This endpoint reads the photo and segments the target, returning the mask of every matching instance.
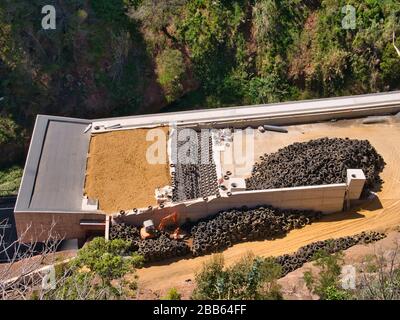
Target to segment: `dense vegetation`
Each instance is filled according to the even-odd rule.
[[[400,247],[396,246],[395,249],[363,256],[360,262],[356,262],[352,265],[344,265],[344,252],[340,251],[330,255],[326,250],[318,250],[312,258],[314,268],[307,267],[303,275],[304,282],[310,293],[321,300],[398,300],[400,296],[400,269],[398,258]],[[193,299],[229,299],[233,300],[262,299],[279,300],[284,299],[284,292],[278,280],[282,277],[282,267],[271,258],[256,257],[250,253],[229,267],[225,267],[222,255],[213,255],[203,266],[196,276],[196,285],[191,297]],[[353,279],[345,277],[346,273],[344,267],[354,267],[356,272]]]
[[[266,258],[256,257],[250,253],[230,267],[225,268],[222,254],[214,255],[209,261],[204,264],[202,269],[196,276],[196,287],[192,295],[192,299],[213,300],[227,299],[234,300],[283,299],[280,291],[280,287],[277,283],[277,279],[281,276],[281,266],[275,263],[272,258]]]
[[[102,237],[98,237],[89,242],[78,251],[77,257],[66,264],[58,266],[56,270],[56,284],[54,289],[38,293],[36,299],[81,300],[127,299],[133,296],[137,287],[137,277],[135,273],[137,267],[141,267],[143,263],[143,257],[130,250],[131,242],[118,239],[107,241]],[[129,273],[129,278],[125,277]]]
[[[383,91],[398,89],[400,81],[400,62],[392,43],[392,32],[400,33],[400,3],[396,1],[364,0],[188,0],[75,0],[71,1],[49,0],[16,1],[4,0],[0,4],[0,167],[5,168],[22,162],[35,117],[39,113],[95,118],[99,117],[181,109],[217,107]],[[57,11],[57,30],[42,30],[41,25],[41,7],[52,3]],[[341,9],[347,4],[355,7],[355,29],[343,29],[342,22],[350,15]]]

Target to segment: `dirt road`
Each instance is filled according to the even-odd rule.
[[[388,230],[400,224],[400,123],[363,125],[358,121],[350,121],[346,120],[335,123],[312,124],[289,127],[289,134],[268,133],[268,139],[262,142],[257,135],[256,139],[261,148],[255,147],[256,157],[266,152],[273,152],[282,147],[297,141],[300,142],[322,137],[346,137],[358,139],[368,139],[386,161],[386,166],[381,176],[384,181],[382,190],[378,192],[378,199],[350,212],[332,214],[325,217],[320,221],[299,230],[291,231],[286,237],[272,241],[261,241],[241,243],[227,249],[223,252],[227,265],[236,262],[246,251],[252,251],[255,255],[264,256],[278,255],[291,252],[308,243],[329,238],[355,234],[365,230]],[[203,262],[209,259],[210,255],[202,257],[183,259],[177,261],[165,262],[138,270],[139,282],[140,287],[155,290],[163,290],[184,283],[186,279],[194,279],[194,275],[201,267]]]

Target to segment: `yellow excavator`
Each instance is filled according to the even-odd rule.
[[[172,223],[177,226],[178,222],[178,215],[175,211],[174,213],[168,215],[161,219],[161,220],[157,228],[154,225],[153,221],[151,220],[147,220],[143,222],[143,226],[140,231],[140,235],[143,240],[154,238],[158,236],[159,235],[159,231],[164,231],[166,226],[171,223]],[[179,227],[177,227],[170,235],[171,238],[176,240],[181,239],[184,237]]]

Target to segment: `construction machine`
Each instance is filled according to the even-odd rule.
[[[143,226],[140,231],[141,238],[144,240],[154,238],[158,236],[160,231],[164,231],[167,225],[168,225],[172,223],[174,225],[178,225],[178,215],[175,211],[174,213],[168,215],[161,219],[161,220],[157,228],[156,229],[152,220],[148,220],[144,221]],[[181,231],[179,227],[178,227],[169,235],[173,239],[182,239],[184,236]]]

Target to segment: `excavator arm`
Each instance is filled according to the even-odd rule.
[[[161,219],[160,223],[159,224],[157,229],[161,231],[165,229],[166,225],[170,222],[177,226],[178,222],[178,216],[176,212],[173,213],[168,215]]]

